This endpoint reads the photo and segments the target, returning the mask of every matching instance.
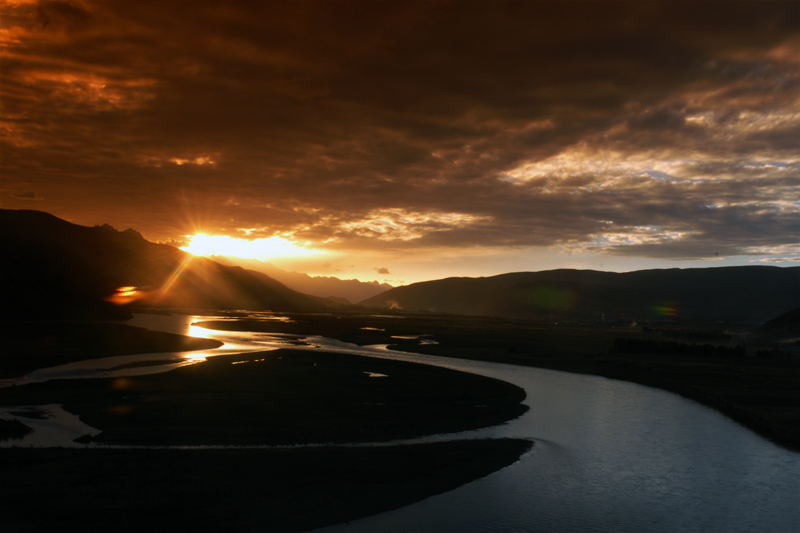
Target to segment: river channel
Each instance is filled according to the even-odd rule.
[[[800,455],[776,445],[713,410],[666,391],[600,377],[494,363],[427,356],[386,350],[384,346],[361,347],[312,335],[303,349],[349,352],[447,367],[505,380],[526,389],[529,411],[519,418],[501,426],[455,435],[437,435],[424,441],[458,438],[513,437],[535,440],[535,446],[515,464],[456,489],[391,512],[319,530],[323,532],[577,532],[800,532]],[[212,331],[189,326],[196,317],[139,315],[128,324],[222,340],[226,353],[285,347],[281,337]],[[97,361],[46,371],[28,378],[35,382],[72,373],[84,377],[110,375],[106,368],[120,364]],[[224,351],[184,354],[186,364]],[[159,368],[143,367],[131,371],[152,372]]]

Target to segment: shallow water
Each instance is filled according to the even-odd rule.
[[[385,346],[360,347],[332,339],[309,335],[309,346],[292,348],[352,353],[432,364],[502,379],[525,388],[530,410],[520,418],[498,427],[458,434],[456,438],[517,437],[535,440],[534,448],[513,465],[454,490],[395,511],[320,530],[324,532],[354,531],[413,532],[605,531],[700,532],[797,532],[800,528],[800,454],[779,447],[715,411],[671,393],[631,383],[598,377],[493,363],[426,356],[389,351]],[[234,342],[245,351],[262,350],[276,339],[265,339],[258,334],[218,332],[196,328],[190,334]],[[138,316],[135,324],[176,333],[188,333],[192,317]],[[425,441],[452,439],[455,435],[439,435],[420,440]]]
[[[137,376],[158,373],[201,362],[210,357],[239,353],[273,350],[288,346],[296,337],[281,334],[213,331],[192,325],[193,322],[204,320],[223,320],[227,317],[176,315],[136,314],[133,319],[123,322],[128,325],[200,338],[211,338],[225,343],[222,347],[206,350],[125,355],[84,360],[37,370],[23,377],[0,380],[1,387],[48,381],[55,379],[82,379]],[[258,319],[272,319],[282,321],[287,318],[274,315],[268,315]],[[160,360],[162,364],[149,364]],[[135,366],[146,362],[147,366]]]
[[[21,438],[0,441],[0,447],[52,447],[54,443],[63,444],[69,447],[77,447],[82,446],[74,442],[74,439],[87,435],[98,435],[100,431],[81,422],[77,416],[64,410],[60,405],[51,404],[36,406],[18,406],[10,407],[0,406],[0,419],[18,419],[34,431]]]

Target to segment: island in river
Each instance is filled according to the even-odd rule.
[[[0,506],[12,530],[76,522],[98,527],[114,527],[120,513],[130,517],[123,528],[140,529],[153,520],[179,528],[213,525],[248,531],[266,526],[275,531],[301,531],[398,507],[454,487],[515,462],[531,445],[530,441],[501,439],[362,448],[330,447],[263,449],[153,449],[1,450],[3,479],[19,480],[0,491]],[[103,380],[59,381],[0,390],[0,405],[59,402],[101,432],[93,441],[117,445],[276,444],[386,440],[502,423],[521,413],[520,390],[502,382],[418,365],[306,350],[287,349],[278,351],[219,356],[201,364],[157,375]],[[322,335],[357,344],[388,344],[405,351],[488,360],[605,375],[668,388],[696,398],[729,402],[738,408],[727,412],[755,429],[790,445],[798,414],[798,365],[795,352],[787,351],[789,358],[684,356],[613,351],[618,339],[641,339],[643,328],[609,324],[543,324],[485,318],[408,315],[292,315],[283,321],[242,318],[202,322],[203,328],[276,333],[295,336]],[[193,501],[211,502],[198,510]]]
[[[184,336],[115,323],[71,321],[0,321],[0,336],[3,340],[3,355],[0,359],[0,379],[20,377],[36,370],[88,359],[131,354],[187,351],[213,349],[223,345],[221,341]]]
[[[4,530],[31,530],[73,523],[92,529],[140,530],[155,523],[178,530],[214,527],[236,530],[302,531],[397,508],[458,486],[512,464],[533,445],[524,439],[457,440],[445,443],[357,448],[332,446],[292,447],[296,444],[362,442],[378,442],[497,425],[524,413],[524,390],[502,381],[435,367],[342,354],[286,349],[276,351],[217,356],[203,363],[160,374],[112,379],[59,380],[0,388],[0,405],[37,405],[58,403],[102,433],[81,442],[92,442],[89,449],[0,449],[0,475],[7,480],[0,491]],[[90,326],[105,333],[99,338],[133,337],[146,354],[164,346],[147,332],[115,328],[108,324]],[[65,349],[58,363],[76,359],[76,355]],[[21,429],[15,425],[5,437],[15,438]],[[106,341],[108,356],[119,343]],[[21,367],[14,360],[5,375]],[[59,356],[57,349],[48,354],[48,362]],[[112,448],[97,448],[97,444],[116,445]],[[91,333],[82,340],[91,345]]]
[[[272,322],[244,319],[233,321],[207,321],[200,324],[204,327],[233,331],[275,332],[293,334],[310,332],[361,345],[390,344],[390,349],[432,355],[488,361],[590,374],[630,381],[671,391],[713,407],[760,434],[786,447],[800,450],[800,344],[796,342],[770,343],[759,337],[761,329],[756,325],[669,321],[644,324],[591,322],[583,323],[564,323],[446,315],[399,313],[382,315],[317,315],[291,314],[292,321]]]

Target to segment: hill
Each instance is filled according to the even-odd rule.
[[[212,256],[213,260],[226,265],[236,265],[241,266],[249,270],[262,272],[296,291],[325,298],[344,299],[351,303],[367,299],[393,288],[391,284],[376,281],[364,282],[354,279],[342,279],[332,276],[313,276],[303,273],[283,270],[268,262],[251,259],[247,259],[219,256]]]
[[[4,296],[0,314],[3,318],[120,317],[130,315],[125,304],[135,300],[136,305],[206,309],[237,309],[293,311],[318,311],[336,307],[335,303],[294,291],[263,273],[251,272],[239,267],[222,265],[206,258],[197,257],[171,246],[149,242],[133,230],[117,231],[109,226],[88,227],[75,225],[43,212],[24,210],[0,210],[0,245],[4,253],[0,257],[0,292]],[[119,288],[136,288],[134,293]]]
[[[548,271],[512,273],[483,278],[452,278],[418,283],[393,289],[361,302],[362,306],[416,312],[429,312],[521,318],[593,320],[644,320],[663,319],[724,320],[762,322],[796,307],[800,298],[800,267],[784,268],[764,266],[647,270],[624,273],[561,269]]]
[[[790,342],[800,342],[800,308],[796,308],[788,312],[772,319],[762,325],[754,331],[754,336],[774,341],[787,343]]]

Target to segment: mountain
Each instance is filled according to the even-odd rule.
[[[800,342],[800,308],[796,308],[790,311],[768,321],[754,331],[753,336],[780,342]]]
[[[241,266],[250,270],[262,272],[296,291],[325,298],[344,299],[350,302],[357,302],[377,295],[393,288],[393,285],[376,281],[364,282],[354,279],[344,280],[336,277],[320,276],[313,276],[303,273],[283,270],[267,262],[255,260],[218,256],[212,258],[221,264]]]
[[[595,320],[599,319],[614,320],[621,318],[628,320],[663,319],[726,320],[761,322],[796,307],[800,298],[800,267],[747,266],[714,268],[647,270],[624,273],[561,269],[548,271],[512,273],[483,278],[452,278],[418,283],[393,289],[359,303],[363,306],[411,311],[525,318]]]
[[[5,318],[46,317],[114,317],[130,315],[124,303],[135,297],[135,305],[205,309],[228,309],[321,311],[336,307],[334,302],[296,292],[263,273],[251,272],[239,267],[222,265],[207,258],[197,257],[171,246],[149,242],[133,230],[117,231],[109,226],[86,227],[75,225],[43,212],[24,210],[0,210],[0,292],[3,298],[0,315]],[[134,287],[136,292],[119,290],[126,287]]]

